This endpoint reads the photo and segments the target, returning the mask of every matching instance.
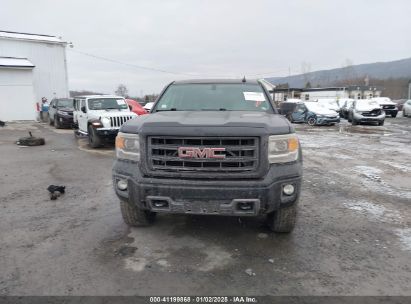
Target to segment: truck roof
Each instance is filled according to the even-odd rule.
[[[80,95],[82,96],[78,96],[72,97],[77,99],[80,98],[114,98],[123,99],[125,98],[121,96],[111,95]]]
[[[250,84],[257,84],[261,83],[258,80],[254,79],[246,79],[246,83],[245,81],[244,83],[242,79],[191,79],[187,80],[178,80],[173,82],[173,84],[239,84],[243,83]]]

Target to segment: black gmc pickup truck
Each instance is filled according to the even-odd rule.
[[[294,228],[302,177],[302,155],[299,141],[291,125],[286,118],[278,114],[271,102],[269,93],[259,81],[241,80],[192,80],[171,82],[162,92],[151,110],[151,114],[138,117],[125,123],[121,128],[116,140],[116,158],[113,168],[113,183],[115,191],[120,200],[122,215],[127,224],[133,226],[151,225],[157,212],[234,216],[265,216],[269,227],[276,232],[290,232]]]

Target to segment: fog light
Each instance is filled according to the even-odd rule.
[[[127,180],[122,179],[117,181],[117,186],[119,190],[123,191],[127,189],[128,185]]]
[[[291,184],[285,184],[287,185],[283,186],[283,193],[286,195],[291,195],[293,194],[295,189],[293,185]]]

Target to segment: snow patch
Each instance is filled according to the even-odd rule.
[[[140,272],[144,270],[147,264],[147,260],[145,258],[137,257],[130,257],[132,258],[127,258],[125,261],[125,268],[136,272]]]
[[[382,160],[379,161],[384,164],[385,164],[404,172],[411,172],[411,167],[404,165],[394,163],[390,161]]]
[[[377,168],[372,167],[368,166],[355,166],[354,171],[355,172],[369,179],[376,181],[380,181],[381,179],[380,175],[383,171]]]
[[[402,217],[398,211],[394,210],[387,209],[386,207],[370,202],[366,201],[350,201],[343,204],[346,208],[355,211],[364,215],[371,219],[376,220],[383,222],[387,222],[402,223]]]
[[[229,253],[225,251],[218,247],[212,247],[207,249],[206,253],[207,257],[205,259],[204,263],[200,268],[199,266],[199,270],[205,272],[213,270],[218,268],[222,268],[231,262],[232,257]]]
[[[396,234],[399,238],[402,244],[404,249],[407,250],[411,251],[411,228],[408,228],[404,229],[396,229],[395,232]]]

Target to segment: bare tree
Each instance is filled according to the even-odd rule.
[[[115,90],[115,94],[119,96],[126,97],[128,96],[128,91],[127,87],[123,84],[119,84],[116,91]]]

